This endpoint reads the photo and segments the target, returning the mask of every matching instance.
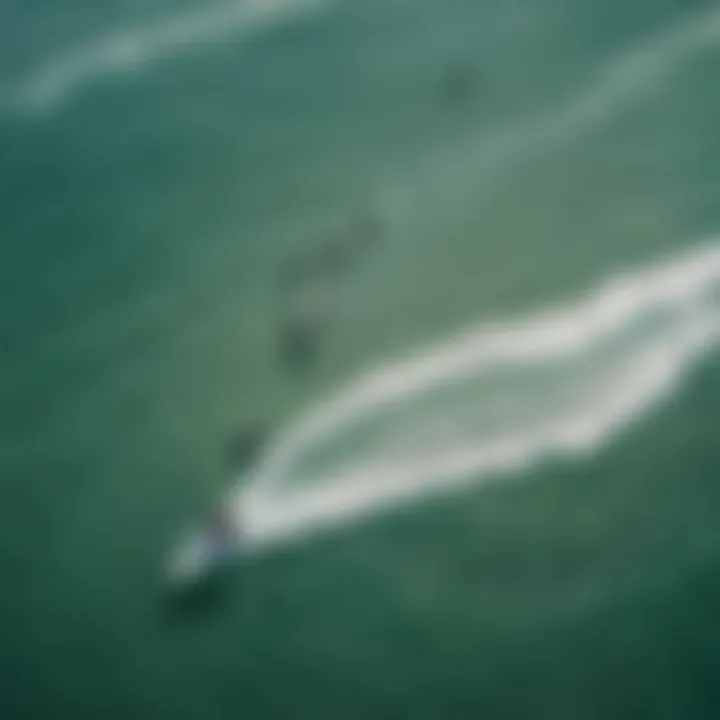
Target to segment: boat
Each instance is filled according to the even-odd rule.
[[[242,550],[243,536],[238,519],[229,508],[224,506],[210,517],[204,525],[190,534],[172,553],[168,563],[167,572],[169,582],[176,587],[184,587],[191,586],[203,581],[229,563]]]

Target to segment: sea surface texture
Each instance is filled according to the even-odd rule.
[[[5,720],[467,720],[718,720],[720,701],[720,3],[700,0],[8,0],[0,6],[0,719]],[[226,495],[245,540],[234,564],[190,588],[169,587],[165,570],[175,547]],[[258,456],[228,460],[228,444],[247,448],[260,437]]]

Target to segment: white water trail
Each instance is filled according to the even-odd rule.
[[[385,364],[315,407],[280,435],[247,483],[233,494],[238,516],[257,549],[407,505],[429,495],[452,492],[464,484],[478,484],[509,473],[532,469],[548,457],[585,455],[600,451],[619,432],[640,420],[679,385],[701,354],[715,345],[720,327],[720,309],[714,296],[720,291],[720,238],[710,238],[695,249],[657,265],[616,276],[589,295],[546,312],[478,326],[403,360]],[[672,72],[699,52],[720,43],[720,6],[697,13],[605,63],[582,91],[547,112],[482,137],[475,148],[464,148],[463,162],[478,163],[489,176],[546,147],[578,138],[659,85]],[[407,422],[398,433],[382,419],[457,384],[493,383],[496,376],[510,370],[525,384],[527,373],[536,373],[536,384],[547,389],[541,401],[509,384],[498,406],[513,409],[493,428],[495,401],[487,403],[487,416],[480,421],[443,404],[440,418],[426,409],[419,427]],[[386,436],[376,448],[364,446],[355,459],[295,480],[305,457],[359,426],[380,424]],[[442,167],[434,163],[432,177],[442,179]],[[457,169],[459,158],[447,157],[442,161]],[[407,444],[416,429],[421,440]],[[486,406],[481,393],[476,404]]]
[[[587,296],[541,313],[472,328],[452,339],[424,349],[408,359],[385,364],[311,410],[281,435],[253,474],[250,483],[234,497],[242,521],[258,549],[413,502],[425,496],[447,493],[466,483],[481,483],[508,473],[531,469],[549,457],[584,455],[597,452],[623,429],[640,420],[675,389],[700,355],[717,343],[720,326],[720,238],[711,238],[696,249],[647,268],[618,275]],[[381,426],[381,441],[338,463],[334,458],[321,473],[296,479],[305,458],[364,426]],[[487,387],[502,386],[488,408],[482,416]],[[417,429],[423,437],[416,445],[406,441]],[[451,404],[436,403],[449,391]],[[481,414],[467,414],[475,402]],[[424,399],[436,398],[422,409]]]
[[[11,103],[16,112],[28,115],[46,115],[58,109],[71,99],[86,85],[111,75],[122,75],[139,70],[167,57],[178,54],[196,45],[246,36],[263,29],[327,7],[327,0],[229,0],[209,4],[201,10],[192,11],[144,26],[127,27],[72,49],[48,61],[17,88]]]
[[[720,44],[720,4],[691,14],[668,28],[641,40],[600,64],[581,89],[555,103],[547,110],[517,121],[503,122],[497,130],[483,133],[469,146],[465,144],[455,152],[446,152],[427,164],[427,170],[413,177],[412,188],[422,184],[432,193],[463,170],[475,178],[480,175],[492,182],[497,182],[499,173],[515,169],[529,157],[560,144],[567,144],[592,131],[615,115],[657,91],[664,81],[699,53],[707,49],[716,49]],[[467,184],[477,193],[479,183],[466,180]]]

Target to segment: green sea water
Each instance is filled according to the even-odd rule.
[[[713,353],[704,354],[665,401],[580,457],[543,457],[494,483],[477,484],[336,528],[257,559],[178,604],[163,587],[163,563],[179,536],[232,481],[225,458],[226,438],[239,426],[256,423],[278,433],[360,376],[483,322],[494,323],[560,303],[571,306],[605,279],[689,251],[720,228],[720,7],[712,2],[551,0],[337,0],[324,3],[199,3],[194,0],[94,3],[83,0],[44,1],[0,10],[0,718],[89,718],[365,718],[716,718],[720,712],[716,610],[720,596],[720,490],[717,483],[720,378]],[[380,220],[384,238],[345,279],[340,320],[324,338],[317,364],[304,376],[289,375],[276,358],[285,260],[368,207]],[[426,429],[460,399],[451,394],[443,403],[403,406],[398,424],[421,414]],[[456,67],[471,68],[476,83],[468,97],[449,96],[443,80]],[[330,450],[366,458],[360,430],[326,440]],[[464,402],[482,406],[487,388],[461,387]],[[518,396],[521,379],[500,377]]]

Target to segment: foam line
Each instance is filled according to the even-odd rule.
[[[583,299],[528,317],[481,325],[405,360],[385,365],[318,406],[281,434],[246,490],[237,494],[238,511],[260,545],[294,537],[411,501],[431,492],[442,492],[466,481],[478,482],[511,471],[532,467],[549,455],[587,453],[597,451],[626,425],[637,421],[675,387],[698,354],[715,343],[718,318],[703,305],[707,294],[717,291],[720,280],[720,241],[711,237],[693,251],[636,272],[623,272]],[[532,367],[557,364],[593,351],[656,312],[675,315],[665,335],[644,348],[634,348],[633,354],[610,381],[604,376],[599,390],[569,413],[549,417],[489,442],[477,437],[476,442],[453,448],[420,462],[404,461],[385,467],[374,461],[326,478],[316,478],[310,487],[290,491],[284,486],[298,458],[315,445],[332,440],[333,434],[390,406],[409,401],[439,385],[508,365]],[[672,70],[701,50],[720,42],[720,7],[695,14],[602,65],[595,79],[581,92],[543,114],[483,137],[472,153],[463,148],[463,157],[479,160],[484,171],[502,169],[551,144],[579,137],[646,92],[654,90]],[[456,158],[447,157],[443,162],[456,167]],[[433,163],[433,179],[443,175]]]
[[[470,482],[480,482],[510,472],[531,469],[548,457],[595,453],[624,428],[636,422],[678,386],[699,355],[717,342],[720,325],[720,240],[712,238],[696,249],[633,273],[624,272],[581,299],[526,318],[481,325],[446,342],[429,347],[410,358],[382,366],[309,412],[280,437],[256,472],[248,489],[237,495],[238,511],[259,545],[271,543],[356,519]],[[388,456],[360,458],[354,464],[300,486],[287,482],[302,454],[392,406],[411,401],[438,387],[505,367],[536,368],[571,363],[598,352],[598,366],[573,404],[555,404],[544,416],[518,419],[517,425],[498,434],[486,433],[412,457],[401,451],[395,460]],[[639,338],[605,367],[601,351],[621,333],[637,331]],[[638,330],[652,317],[662,322],[648,337]]]
[[[121,75],[136,71],[168,56],[175,55],[197,44],[247,35],[271,25],[292,19],[298,15],[321,9],[327,3],[323,0],[232,0],[228,2],[211,4],[202,10],[190,12],[145,26],[129,27],[83,45],[52,59],[21,84],[15,95],[13,105],[17,111],[27,114],[45,115],[57,109],[70,100],[86,85],[111,75]]]
[[[641,315],[663,306],[678,307],[694,301],[698,293],[715,284],[720,278],[720,243],[708,243],[691,254],[664,265],[643,271],[637,275],[623,274],[609,281],[597,291],[574,305],[563,306],[528,317],[497,323],[484,323],[447,342],[431,346],[415,356],[371,372],[347,390],[321,404],[295,427],[284,433],[274,445],[264,469],[265,477],[281,475],[298,449],[381,405],[398,402],[434,385],[492,365],[547,362],[580,352],[602,341],[604,336],[622,331]]]
[[[634,45],[601,64],[580,90],[564,100],[559,101],[546,111],[516,122],[503,123],[499,130],[482,134],[471,147],[463,146],[458,153],[445,153],[434,161],[424,181],[434,186],[461,167],[469,167],[474,172],[481,172],[496,181],[495,172],[509,170],[519,161],[525,161],[529,155],[561,143],[567,143],[593,130],[622,109],[655,91],[668,76],[699,52],[720,45],[720,5],[690,15],[670,27]]]

